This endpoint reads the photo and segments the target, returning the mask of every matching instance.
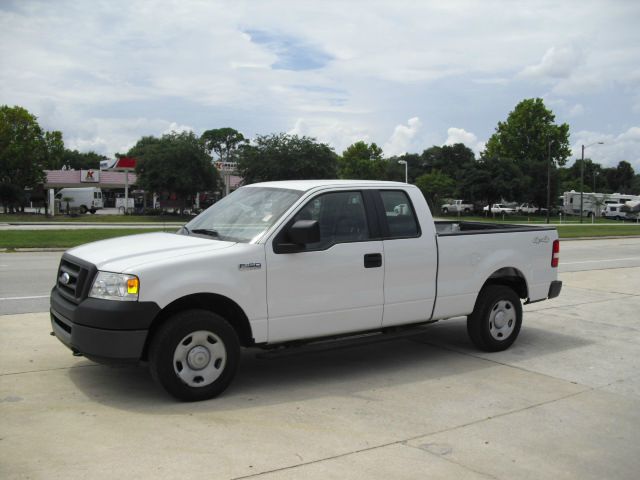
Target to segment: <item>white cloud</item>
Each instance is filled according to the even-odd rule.
[[[640,126],[634,126],[618,134],[594,132],[595,131],[581,131],[573,135],[573,140],[572,150],[574,159],[581,158],[581,145],[588,146],[585,150],[585,158],[590,158],[606,167],[615,167],[621,161],[628,161],[633,167],[636,173],[640,173]],[[605,142],[599,145],[598,142]]]
[[[477,156],[485,148],[485,142],[479,141],[476,135],[461,128],[452,127],[447,130],[447,138],[444,144],[447,145],[453,145],[459,143],[463,144],[472,150]]]
[[[413,117],[408,120],[406,125],[401,124],[396,126],[393,133],[387,143],[384,144],[383,149],[384,155],[388,157],[391,156],[405,154],[413,145],[413,141],[421,127],[422,123],[418,117]]]
[[[372,142],[365,128],[358,127],[328,119],[317,118],[310,120],[300,118],[296,120],[294,127],[287,132],[287,134],[311,137],[322,143],[326,143],[333,147],[336,153],[340,154],[350,145],[358,141]]]
[[[194,128],[190,126],[186,125],[179,125],[175,122],[171,122],[169,126],[164,130],[163,134],[167,134],[175,132],[175,133],[192,132],[194,131]]]
[[[584,106],[582,104],[578,103],[573,106],[569,109],[568,116],[571,117],[575,117],[583,115],[585,110]]]
[[[541,62],[535,65],[527,66],[520,74],[525,77],[542,78],[550,77],[553,78],[568,78],[582,61],[582,54],[572,46],[557,47],[553,46],[546,51],[542,58]]]

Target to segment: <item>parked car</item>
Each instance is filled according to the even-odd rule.
[[[517,208],[517,212],[521,214],[546,214],[547,210],[546,208],[538,207],[533,204],[529,203],[521,203]]]
[[[505,206],[504,204],[496,203],[491,206],[490,211],[493,214],[513,214],[517,211],[513,208]],[[489,206],[485,206],[483,209],[484,212],[489,212]]]
[[[442,204],[441,210],[442,214],[446,215],[450,213],[463,213],[468,214],[472,212],[474,208],[473,203],[463,200],[454,200],[450,203]]]
[[[421,191],[416,186],[393,182],[320,180],[259,183],[241,187],[190,221],[176,233],[150,233],[112,239],[76,247],[63,254],[51,294],[51,326],[56,337],[76,354],[102,363],[142,362],[148,364],[153,378],[172,395],[181,400],[206,400],[219,394],[230,384],[238,367],[241,347],[282,348],[353,335],[388,333],[449,318],[467,316],[467,332],[477,348],[487,351],[503,351],[516,340],[522,323],[522,298],[529,304],[558,296],[563,284],[558,280],[559,242],[555,226],[530,226],[454,221],[434,221]]]

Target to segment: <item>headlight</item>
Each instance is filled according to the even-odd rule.
[[[89,296],[94,298],[125,301],[138,301],[139,279],[133,275],[115,273],[99,271],[93,283]]]

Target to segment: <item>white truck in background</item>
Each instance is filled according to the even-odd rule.
[[[61,212],[67,212],[67,209],[78,209],[82,214],[89,212],[93,214],[98,210],[103,208],[103,195],[101,189],[97,187],[85,187],[81,188],[63,188],[54,196],[59,203]]]
[[[483,208],[483,211],[488,213],[489,212],[493,214],[515,214],[516,210],[501,203],[491,204],[490,208],[488,205]]]
[[[442,214],[445,215],[452,213],[458,214],[461,213],[469,214],[473,211],[474,207],[472,203],[464,200],[453,200],[452,202],[442,205],[441,210]]]
[[[558,279],[559,243],[556,227],[511,225],[455,221],[435,221],[419,188],[404,183],[367,181],[309,180],[262,183],[244,186],[207,209],[175,233],[150,233],[105,240],[73,248],[62,255],[50,302],[51,326],[56,337],[74,353],[102,363],[123,362],[146,362],[154,379],[176,398],[189,401],[213,398],[229,385],[237,370],[241,347],[281,348],[340,337],[385,334],[412,328],[425,333],[421,326],[448,318],[467,316],[467,331],[472,344],[485,351],[503,351],[516,340],[522,323],[522,304],[558,297],[562,284]]]

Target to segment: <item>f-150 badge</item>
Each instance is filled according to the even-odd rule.
[[[239,264],[239,269],[240,271],[257,270],[261,269],[261,263],[247,263],[245,264]]]

